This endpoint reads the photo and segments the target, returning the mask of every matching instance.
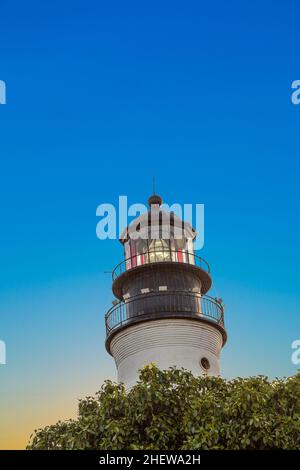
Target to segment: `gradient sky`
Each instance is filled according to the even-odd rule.
[[[271,377],[293,375],[298,368],[291,363],[291,342],[300,338],[299,298],[299,181],[300,107],[291,104],[291,82],[299,78],[299,5],[298,1],[208,2],[191,1],[111,2],[64,0],[48,2],[2,0],[0,20],[0,78],[7,84],[7,104],[0,107],[0,193],[1,215],[0,252],[0,337],[7,344],[7,366],[0,366],[0,448],[24,448],[33,429],[75,415],[78,398],[97,391],[105,378],[115,378],[115,366],[104,347],[104,315],[112,300],[110,275],[103,272],[113,268],[122,258],[121,245],[116,241],[99,241],[96,237],[96,207],[103,201],[117,205],[119,195],[127,195],[129,203],[146,202],[155,174],[157,190],[168,203],[205,203],[205,247],[200,253],[211,265],[215,291],[225,301],[228,342],[222,353],[222,374],[226,377],[266,374]]]

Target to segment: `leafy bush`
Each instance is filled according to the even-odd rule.
[[[35,432],[27,449],[90,449],[109,450],[142,449],[169,450],[224,449],[300,449],[300,373],[287,379],[270,382],[263,376],[236,379],[228,381],[218,377],[195,377],[190,373],[181,369],[160,370],[152,364],[141,370],[139,382],[127,394],[123,385],[106,381],[102,388],[95,396],[80,400],[78,418],[46,427]]]

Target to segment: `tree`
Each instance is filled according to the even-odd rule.
[[[154,365],[150,364],[140,372],[140,381],[127,393],[124,386],[107,380],[95,397],[88,397],[79,401],[78,419],[59,423],[36,430],[27,449],[51,449],[148,450],[245,449],[300,449],[300,374],[286,379],[277,379],[271,382],[264,376],[245,378],[238,378],[228,381],[218,377],[195,377],[186,370],[173,368],[163,372]]]

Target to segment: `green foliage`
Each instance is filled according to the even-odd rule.
[[[78,418],[65,422],[61,422],[36,431],[27,449],[80,449],[123,450],[128,449],[159,450],[236,449],[300,449],[300,373],[291,378],[270,382],[263,376],[236,379],[229,381],[216,377],[195,377],[190,373],[181,369],[160,370],[152,364],[141,370],[139,382],[127,394],[123,385],[106,381],[101,390],[95,396],[80,400]]]

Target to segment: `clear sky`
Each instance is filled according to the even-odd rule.
[[[105,378],[115,378],[115,366],[104,347],[104,315],[112,301],[110,271],[122,258],[121,245],[116,241],[99,241],[96,237],[96,207],[103,202],[117,204],[119,195],[127,195],[129,203],[145,202],[151,191],[152,174],[156,176],[157,190],[168,203],[205,203],[205,247],[198,253],[210,263],[216,292],[225,301],[228,342],[222,353],[222,374],[226,377],[266,374],[271,377],[293,375],[298,368],[291,363],[291,341],[300,338],[299,298],[299,179],[300,107],[291,104],[291,82],[299,78],[299,1],[191,1],[113,2],[65,0],[46,2],[2,0],[0,20],[0,78],[7,84],[7,105],[0,105],[0,193],[1,215],[0,254],[0,338],[7,344],[7,366],[0,366],[0,448],[23,448],[33,429],[75,415],[77,399],[98,390]]]

